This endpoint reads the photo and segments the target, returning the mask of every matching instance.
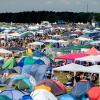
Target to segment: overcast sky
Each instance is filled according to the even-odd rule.
[[[67,11],[82,12],[86,12],[87,10],[86,11],[87,7],[87,2],[88,4],[88,11],[91,12],[100,12],[100,0],[0,0],[0,12],[17,12],[26,11],[30,11],[34,10],[39,11],[37,10],[41,11],[45,10],[46,11]]]

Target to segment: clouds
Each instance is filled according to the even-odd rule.
[[[0,0],[0,12],[17,12],[24,11],[39,10],[46,10],[61,11],[73,11],[80,12],[84,11],[85,13],[87,4],[88,1],[89,11],[92,12],[100,12],[100,0]]]

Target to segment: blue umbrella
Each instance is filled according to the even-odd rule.
[[[59,95],[58,100],[75,100],[72,96],[68,94],[65,94],[60,96]]]
[[[81,97],[86,94],[89,89],[94,86],[95,86],[92,82],[86,81],[88,82],[80,82],[76,83],[76,84],[72,89],[71,94],[75,97]]]

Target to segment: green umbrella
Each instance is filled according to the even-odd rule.
[[[0,100],[12,100],[12,99],[5,95],[0,95]]]
[[[4,63],[3,68],[10,68],[8,69],[15,67],[17,64],[17,62],[15,58],[11,58],[9,59]]]

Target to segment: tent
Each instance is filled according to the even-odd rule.
[[[26,74],[32,75],[35,79],[37,83],[38,83],[44,79],[45,79],[45,75],[47,70],[49,66],[47,65],[42,65],[44,64],[40,65],[38,64],[34,64],[32,65],[27,65],[23,66],[22,73],[23,74],[28,73]]]
[[[12,99],[5,95],[0,95],[0,100],[12,100]]]
[[[46,90],[42,89],[37,89],[39,90],[35,90],[35,91],[31,93],[31,98],[32,96],[33,100],[42,100],[40,99],[45,100],[57,100],[57,98],[50,92]]]
[[[100,55],[98,56],[91,55],[89,56],[78,58],[76,58],[75,61],[76,63],[78,61],[80,65],[82,61],[83,63],[84,61],[87,62],[91,62],[93,64],[98,64],[96,63],[100,62]]]
[[[20,90],[8,89],[10,90],[5,90],[1,92],[0,91],[0,95],[8,96],[8,97],[12,99],[10,100],[21,100],[23,96],[29,94],[27,92],[19,91]]]
[[[92,66],[88,67],[87,67],[80,65],[72,63],[70,64],[68,64],[60,67],[54,68],[53,67],[53,72],[56,71],[67,71],[74,72],[74,77],[77,71],[78,72],[84,72],[91,73],[95,73],[99,74],[99,85],[100,83],[100,67],[97,65]]]
[[[71,95],[67,94],[64,94],[60,96],[59,95],[58,100],[75,100]]]
[[[73,53],[71,54],[67,54],[59,56],[54,58],[56,60],[57,59],[70,60],[76,60],[74,59],[79,58],[87,56],[87,54],[83,53]]]
[[[25,51],[26,49],[22,47],[18,46],[14,46],[16,47],[11,47],[7,48],[7,50],[14,51]]]
[[[80,82],[76,83],[76,85],[72,88],[71,92],[71,96],[72,95],[75,97],[79,97],[79,98],[86,94],[90,88],[96,86],[91,82],[90,82],[86,81],[88,82]]]
[[[23,67],[25,65],[27,65],[34,64],[34,63],[36,60],[31,57],[27,56],[23,57],[22,57],[18,63],[18,66]]]
[[[16,66],[17,66],[17,62],[15,58],[13,57],[9,59],[4,63],[4,64],[2,68],[12,68]]]
[[[47,39],[49,40],[45,40],[42,42],[53,43],[58,43],[58,41],[53,39]]]
[[[0,57],[0,65],[1,67],[4,63],[4,58]]]
[[[88,90],[88,94],[91,100],[99,100],[100,96],[100,87],[98,86],[94,87],[92,87],[92,88]]]
[[[43,85],[48,86],[51,88],[51,92],[56,96],[60,96],[59,95],[67,93],[66,89],[63,84],[63,86],[59,83],[61,82],[58,83],[50,79],[46,79],[48,80],[44,80],[40,82],[37,86]]]
[[[99,52],[95,47],[93,47],[86,52],[85,53],[89,55],[99,55],[100,54],[100,50]]]

